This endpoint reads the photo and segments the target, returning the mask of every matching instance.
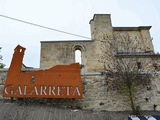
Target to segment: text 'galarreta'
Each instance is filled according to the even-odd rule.
[[[24,54],[25,48],[24,48],[19,45],[15,48],[14,52],[10,67],[8,72],[6,82],[4,86],[4,88],[3,97],[7,97],[26,98],[82,98],[82,83],[80,73],[80,66],[78,63],[74,63],[70,65],[58,65],[46,70],[39,70],[31,72],[21,72],[22,66],[22,62]]]

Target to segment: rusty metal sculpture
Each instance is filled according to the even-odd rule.
[[[14,52],[10,67],[7,75],[6,84],[5,82],[3,96],[4,97],[19,98],[72,98],[70,99],[78,98],[82,98],[82,83],[80,73],[80,67],[78,63],[76,63],[69,65],[58,65],[49,69],[29,72],[21,72],[22,66],[22,62],[25,50],[26,49],[19,45],[15,48]]]

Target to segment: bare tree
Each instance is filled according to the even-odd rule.
[[[149,52],[142,51],[144,46],[139,43],[139,42],[141,38],[136,36],[132,37],[131,37],[127,34],[123,36],[119,35],[114,35],[114,39],[110,39],[107,36],[105,40],[101,40],[102,44],[101,43],[101,48],[103,52],[103,56],[100,56],[99,62],[104,63],[104,72],[107,76],[107,81],[110,86],[110,88],[108,89],[120,91],[126,95],[129,102],[131,106],[133,113],[136,113],[135,96],[137,86],[142,86],[140,87],[147,88],[143,90],[151,90],[151,80],[153,76],[150,73],[153,67],[153,63],[156,64],[156,60],[154,59],[154,55],[153,51],[149,51]],[[108,45],[107,44],[107,48],[105,45],[106,41]]]
[[[121,57],[117,57],[114,61],[114,65],[113,63],[112,68],[109,64],[108,67],[105,67],[105,70],[108,77],[112,78],[112,80],[110,81],[112,85],[110,85],[116,87],[116,89],[121,91],[129,98],[127,98],[129,101],[134,114],[136,112],[135,107],[135,95],[136,87],[141,85],[142,86],[147,88],[147,86],[149,91],[151,81],[150,79],[151,75],[148,73],[143,71],[140,66],[137,58],[128,58],[128,59]]]
[[[2,63],[1,62],[2,59],[3,61],[2,57],[4,56],[0,55],[0,68],[2,68],[6,65]],[[2,48],[3,47],[0,47],[0,52]]]

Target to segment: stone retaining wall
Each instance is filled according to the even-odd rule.
[[[0,99],[3,99],[2,95],[4,87],[4,85],[6,78],[8,69],[0,69]]]
[[[125,96],[121,93],[112,90],[112,91],[107,88],[109,87],[107,84],[106,79],[107,81],[106,76],[102,75],[100,74],[102,73],[82,73],[83,94],[83,99],[78,99],[75,101],[75,105],[77,108],[90,109],[96,110],[100,110],[117,111],[130,110],[130,106],[128,104],[125,100]],[[143,92],[141,89],[137,92],[136,97],[137,105],[138,105],[144,110],[153,110],[153,106],[154,104],[157,105],[157,110],[160,110],[160,102],[159,104],[160,98],[159,86],[160,80],[160,73],[152,82],[152,90]],[[4,85],[7,73],[7,69],[1,69],[0,72],[0,99],[3,99],[2,95],[3,89],[3,85]],[[70,106],[70,100],[59,99],[47,100],[45,99],[41,101],[47,102],[58,105],[63,106]],[[29,70],[25,69],[27,70],[24,71],[32,71],[35,69]],[[147,96],[149,100],[147,102],[146,99]]]

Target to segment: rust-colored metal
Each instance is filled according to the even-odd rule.
[[[73,111],[75,108],[75,99],[73,98],[71,103],[71,107]]]
[[[22,64],[22,62],[25,50],[26,49],[19,45],[15,48],[14,52],[10,67],[8,73],[6,81],[4,88],[3,97],[20,98],[82,98],[82,83],[80,73],[80,67],[78,63],[76,63],[69,65],[58,65],[49,69],[44,70],[40,70],[32,72],[21,72]]]

